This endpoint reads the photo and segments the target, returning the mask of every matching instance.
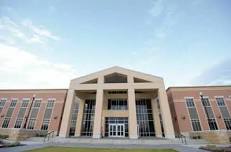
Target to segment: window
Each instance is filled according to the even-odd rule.
[[[10,118],[5,118],[2,125],[2,128],[8,128],[9,122],[10,122]]]
[[[231,130],[231,119],[230,115],[226,106],[223,98],[219,97],[217,99],[216,97],[217,104],[219,108],[223,118],[224,124],[225,122],[226,128],[227,130]]]
[[[22,122],[23,122],[23,118],[24,118],[27,107],[29,103],[29,99],[23,99],[20,109],[18,115],[14,128],[21,128]]]
[[[39,99],[35,99],[34,104],[33,102],[33,106],[31,110],[29,119],[27,129],[34,129],[34,127],[37,116],[41,103],[41,100]]]
[[[2,128],[8,128],[9,123],[12,116],[14,110],[17,103],[17,99],[12,99],[12,100],[7,112],[2,125]]]
[[[140,99],[136,100],[136,109],[137,121],[139,132],[139,136],[155,136],[154,122],[152,112],[151,99]]]
[[[79,103],[78,102],[74,102],[73,104],[71,116],[71,121],[70,125],[69,136],[74,136],[75,135],[75,131],[76,127],[77,119],[79,107]]]
[[[217,124],[215,119],[214,114],[213,112],[208,98],[204,97],[200,99],[202,100],[201,101],[204,108],[205,113],[207,117],[208,122],[210,130],[218,130]]]
[[[34,129],[35,121],[35,119],[30,118],[28,124],[27,129]]]
[[[21,127],[23,120],[22,118],[17,118],[14,128],[21,128]]]
[[[8,99],[4,99],[4,98],[0,100],[0,114],[2,110],[3,109],[5,104],[7,100]]]
[[[48,100],[44,116],[42,125],[41,130],[48,130],[49,124],[51,118],[52,112],[54,105],[54,100]]]
[[[231,130],[231,118],[224,118],[224,120],[227,130]]]
[[[196,109],[193,98],[186,98],[186,103],[187,107],[190,117],[193,130],[194,131],[201,131],[201,128],[200,123]]]
[[[108,75],[104,77],[104,82],[107,83],[127,83],[127,76],[122,74],[117,73],[113,73],[113,74]]]
[[[15,107],[17,103],[17,99],[12,99],[12,101],[10,105],[10,107]]]
[[[84,136],[92,136],[93,134],[94,117],[95,115],[95,100],[93,99],[88,99],[86,100],[85,101],[84,107],[83,118],[82,124],[81,135]]]
[[[217,98],[216,99],[218,107],[219,106],[225,106],[225,103],[223,98],[219,97]]]
[[[49,120],[43,120],[43,124],[42,125],[41,130],[48,130],[49,122]]]
[[[127,108],[127,99],[108,99],[108,110],[127,110],[128,106]]]

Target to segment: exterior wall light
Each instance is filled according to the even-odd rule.
[[[185,120],[187,118],[185,116],[181,116],[181,119]]]

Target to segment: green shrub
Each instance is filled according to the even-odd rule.
[[[0,139],[5,139],[9,137],[8,135],[1,135],[0,133]]]

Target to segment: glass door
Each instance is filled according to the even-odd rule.
[[[125,125],[123,124],[109,124],[109,137],[125,137]]]

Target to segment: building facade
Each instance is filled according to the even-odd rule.
[[[68,89],[45,89],[23,90],[0,90],[0,134],[10,134],[11,130],[26,131],[31,130],[53,132],[62,137],[80,137],[101,138],[114,137],[135,139],[143,137],[153,137],[174,138],[181,134],[193,138],[223,138],[222,134],[230,134],[231,124],[231,86],[189,87],[171,87],[165,90],[163,78],[119,67],[113,67],[104,70],[71,80],[70,84]],[[230,136],[224,136],[228,139]]]
[[[0,134],[3,133],[9,134],[8,128],[22,129],[31,130],[37,130],[52,131],[54,130],[56,134],[58,134],[62,117],[62,113],[67,93],[67,89],[39,89],[25,90],[0,90]]]
[[[182,134],[189,137],[194,138],[204,138],[209,140],[214,143],[220,140],[226,140],[230,143],[231,117],[231,86],[197,86],[193,87],[171,87],[167,89],[168,99],[170,107],[173,120],[175,134]]]

